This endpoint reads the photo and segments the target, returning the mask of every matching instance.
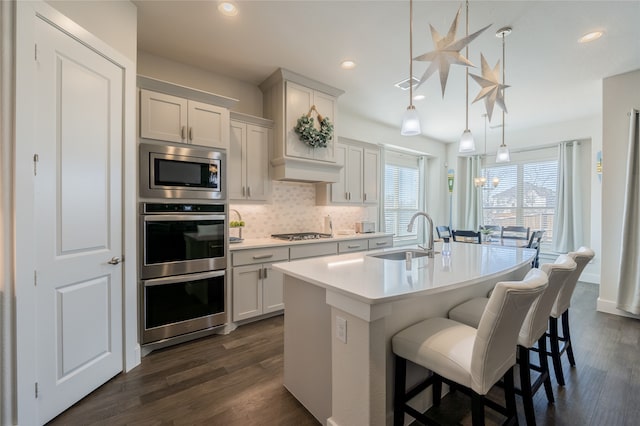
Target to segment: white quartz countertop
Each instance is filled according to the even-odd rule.
[[[445,258],[438,252],[434,258],[422,257],[412,259],[409,269],[405,260],[388,260],[372,257],[372,255],[409,249],[419,249],[415,246],[390,248],[390,249],[313,258],[274,264],[274,268],[286,274],[313,284],[345,295],[368,304],[379,304],[418,295],[433,294],[478,283],[517,269],[530,262],[536,254],[536,250],[485,244],[458,243],[451,242],[451,256]],[[435,250],[440,251],[442,243],[436,243]]]
[[[306,240],[294,241],[283,240],[272,238],[268,238],[246,239],[242,242],[229,244],[229,250],[231,251],[247,249],[284,246],[312,244],[331,242],[337,242],[351,240],[366,239],[384,237],[393,235],[393,234],[378,232],[376,233],[350,234],[341,235],[337,234],[330,238],[323,238]]]

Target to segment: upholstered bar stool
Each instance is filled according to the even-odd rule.
[[[436,407],[440,403],[442,382],[452,385],[457,389],[472,396],[472,422],[474,426],[484,425],[484,407],[487,406],[507,416],[506,423],[517,424],[517,418],[513,380],[513,367],[516,361],[516,342],[524,317],[532,304],[546,288],[548,282],[546,274],[538,269],[531,269],[522,281],[499,282],[495,287],[483,313],[477,329],[446,318],[435,318],[424,320],[401,331],[392,338],[392,346],[395,357],[394,413],[394,425],[403,425],[405,412],[425,424],[434,424],[432,420],[408,404],[410,400],[433,384],[433,403]],[[432,375],[409,391],[406,390],[406,370],[407,360],[432,371]],[[485,397],[488,392],[502,377],[504,381],[505,406],[501,406]]]
[[[575,360],[571,342],[569,322],[569,311],[570,301],[580,276],[586,266],[594,257],[595,253],[592,249],[585,247],[581,247],[576,251],[567,254],[576,262],[577,266],[560,291],[552,308],[549,319],[549,329],[548,334],[550,341],[550,351],[548,354],[551,356],[557,383],[561,386],[565,386],[565,382],[562,368],[561,355],[566,352],[571,366],[575,368]],[[560,317],[562,321],[562,336],[559,335],[558,326],[558,320]]]
[[[520,373],[520,389],[516,391],[522,395],[527,425],[531,426],[536,424],[533,403],[533,396],[544,383],[548,402],[553,404],[554,400],[546,353],[546,333],[549,315],[558,294],[576,268],[576,264],[570,256],[560,254],[554,263],[543,264],[541,268],[548,276],[549,284],[544,292],[532,305],[527,313],[519,333],[517,342],[518,346],[517,360]],[[488,298],[475,298],[453,308],[449,313],[449,318],[474,327],[478,327],[483,311],[489,300]],[[538,343],[539,357],[539,366],[531,364],[530,352]],[[531,380],[531,369],[540,373],[532,384]]]

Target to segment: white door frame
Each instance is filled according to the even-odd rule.
[[[36,293],[34,283],[35,260],[33,245],[35,240],[33,211],[34,205],[33,156],[35,152],[34,143],[34,103],[36,98],[34,92],[35,72],[34,52],[35,42],[35,19],[44,19],[122,68],[124,77],[123,151],[123,253],[125,260],[123,267],[123,330],[124,370],[128,371],[140,363],[140,348],[138,336],[137,269],[136,242],[136,185],[137,179],[136,102],[136,67],[132,61],[72,21],[44,2],[18,1],[16,7],[16,84],[15,171],[14,206],[15,226],[15,323],[13,327],[16,359],[15,379],[16,387],[13,403],[16,408],[15,418],[18,424],[37,424],[37,406],[35,397],[36,367]]]

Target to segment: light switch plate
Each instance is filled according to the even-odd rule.
[[[348,342],[347,341],[347,323],[346,319],[338,316],[336,316],[336,335],[338,339],[344,343]]]

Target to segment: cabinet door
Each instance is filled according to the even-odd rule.
[[[194,101],[188,101],[188,137],[189,143],[216,148],[228,149],[229,141],[229,113],[228,109],[212,105]]]
[[[271,130],[267,128],[254,125],[248,124],[246,128],[247,129],[246,148],[244,158],[246,165],[246,198],[255,201],[265,201],[268,199],[270,186],[269,171],[269,159]]]
[[[336,123],[336,99],[332,96],[318,91],[314,91],[313,103],[320,114],[324,117],[328,117],[330,121],[334,126],[334,130],[337,128]],[[320,161],[335,162],[335,144],[336,135],[334,131],[333,139],[328,142],[327,147],[323,148],[315,148],[313,151],[314,159]],[[316,119],[316,124],[319,126]]]
[[[348,198],[348,202],[356,204],[362,203],[363,199],[363,163],[364,159],[363,154],[363,148],[352,146],[348,146],[346,173],[347,190]]]
[[[308,159],[314,159],[314,149],[301,140],[298,135],[294,130],[297,124],[298,119],[303,115],[308,113],[310,108],[313,104],[314,90],[287,81],[285,84],[286,100],[286,122],[285,134],[286,138],[285,145],[285,155],[289,157],[294,157]],[[317,126],[317,121],[314,117],[314,121]]]
[[[229,154],[227,157],[228,166],[227,167],[227,182],[230,199],[244,199],[246,190],[245,174],[245,165],[244,158],[246,154],[247,124],[236,121],[230,121],[230,135]]]
[[[237,321],[254,317],[263,313],[262,286],[261,274],[262,264],[233,268],[233,320]]]
[[[347,175],[346,171],[348,147],[346,145],[336,144],[335,148],[336,156],[336,163],[344,166],[340,169],[339,178],[337,182],[331,184],[331,203],[344,203],[348,201],[347,188]]]
[[[142,89],[140,93],[140,133],[142,138],[153,139],[174,142],[186,142],[187,126],[187,100],[178,97],[146,90]]]
[[[363,181],[363,191],[364,189],[363,199],[364,203],[373,204],[378,204],[378,196],[380,184],[380,174],[379,151],[371,149],[364,149]]]
[[[273,269],[271,264],[264,265],[263,272],[263,312],[264,314],[284,309],[283,290],[283,273]]]

